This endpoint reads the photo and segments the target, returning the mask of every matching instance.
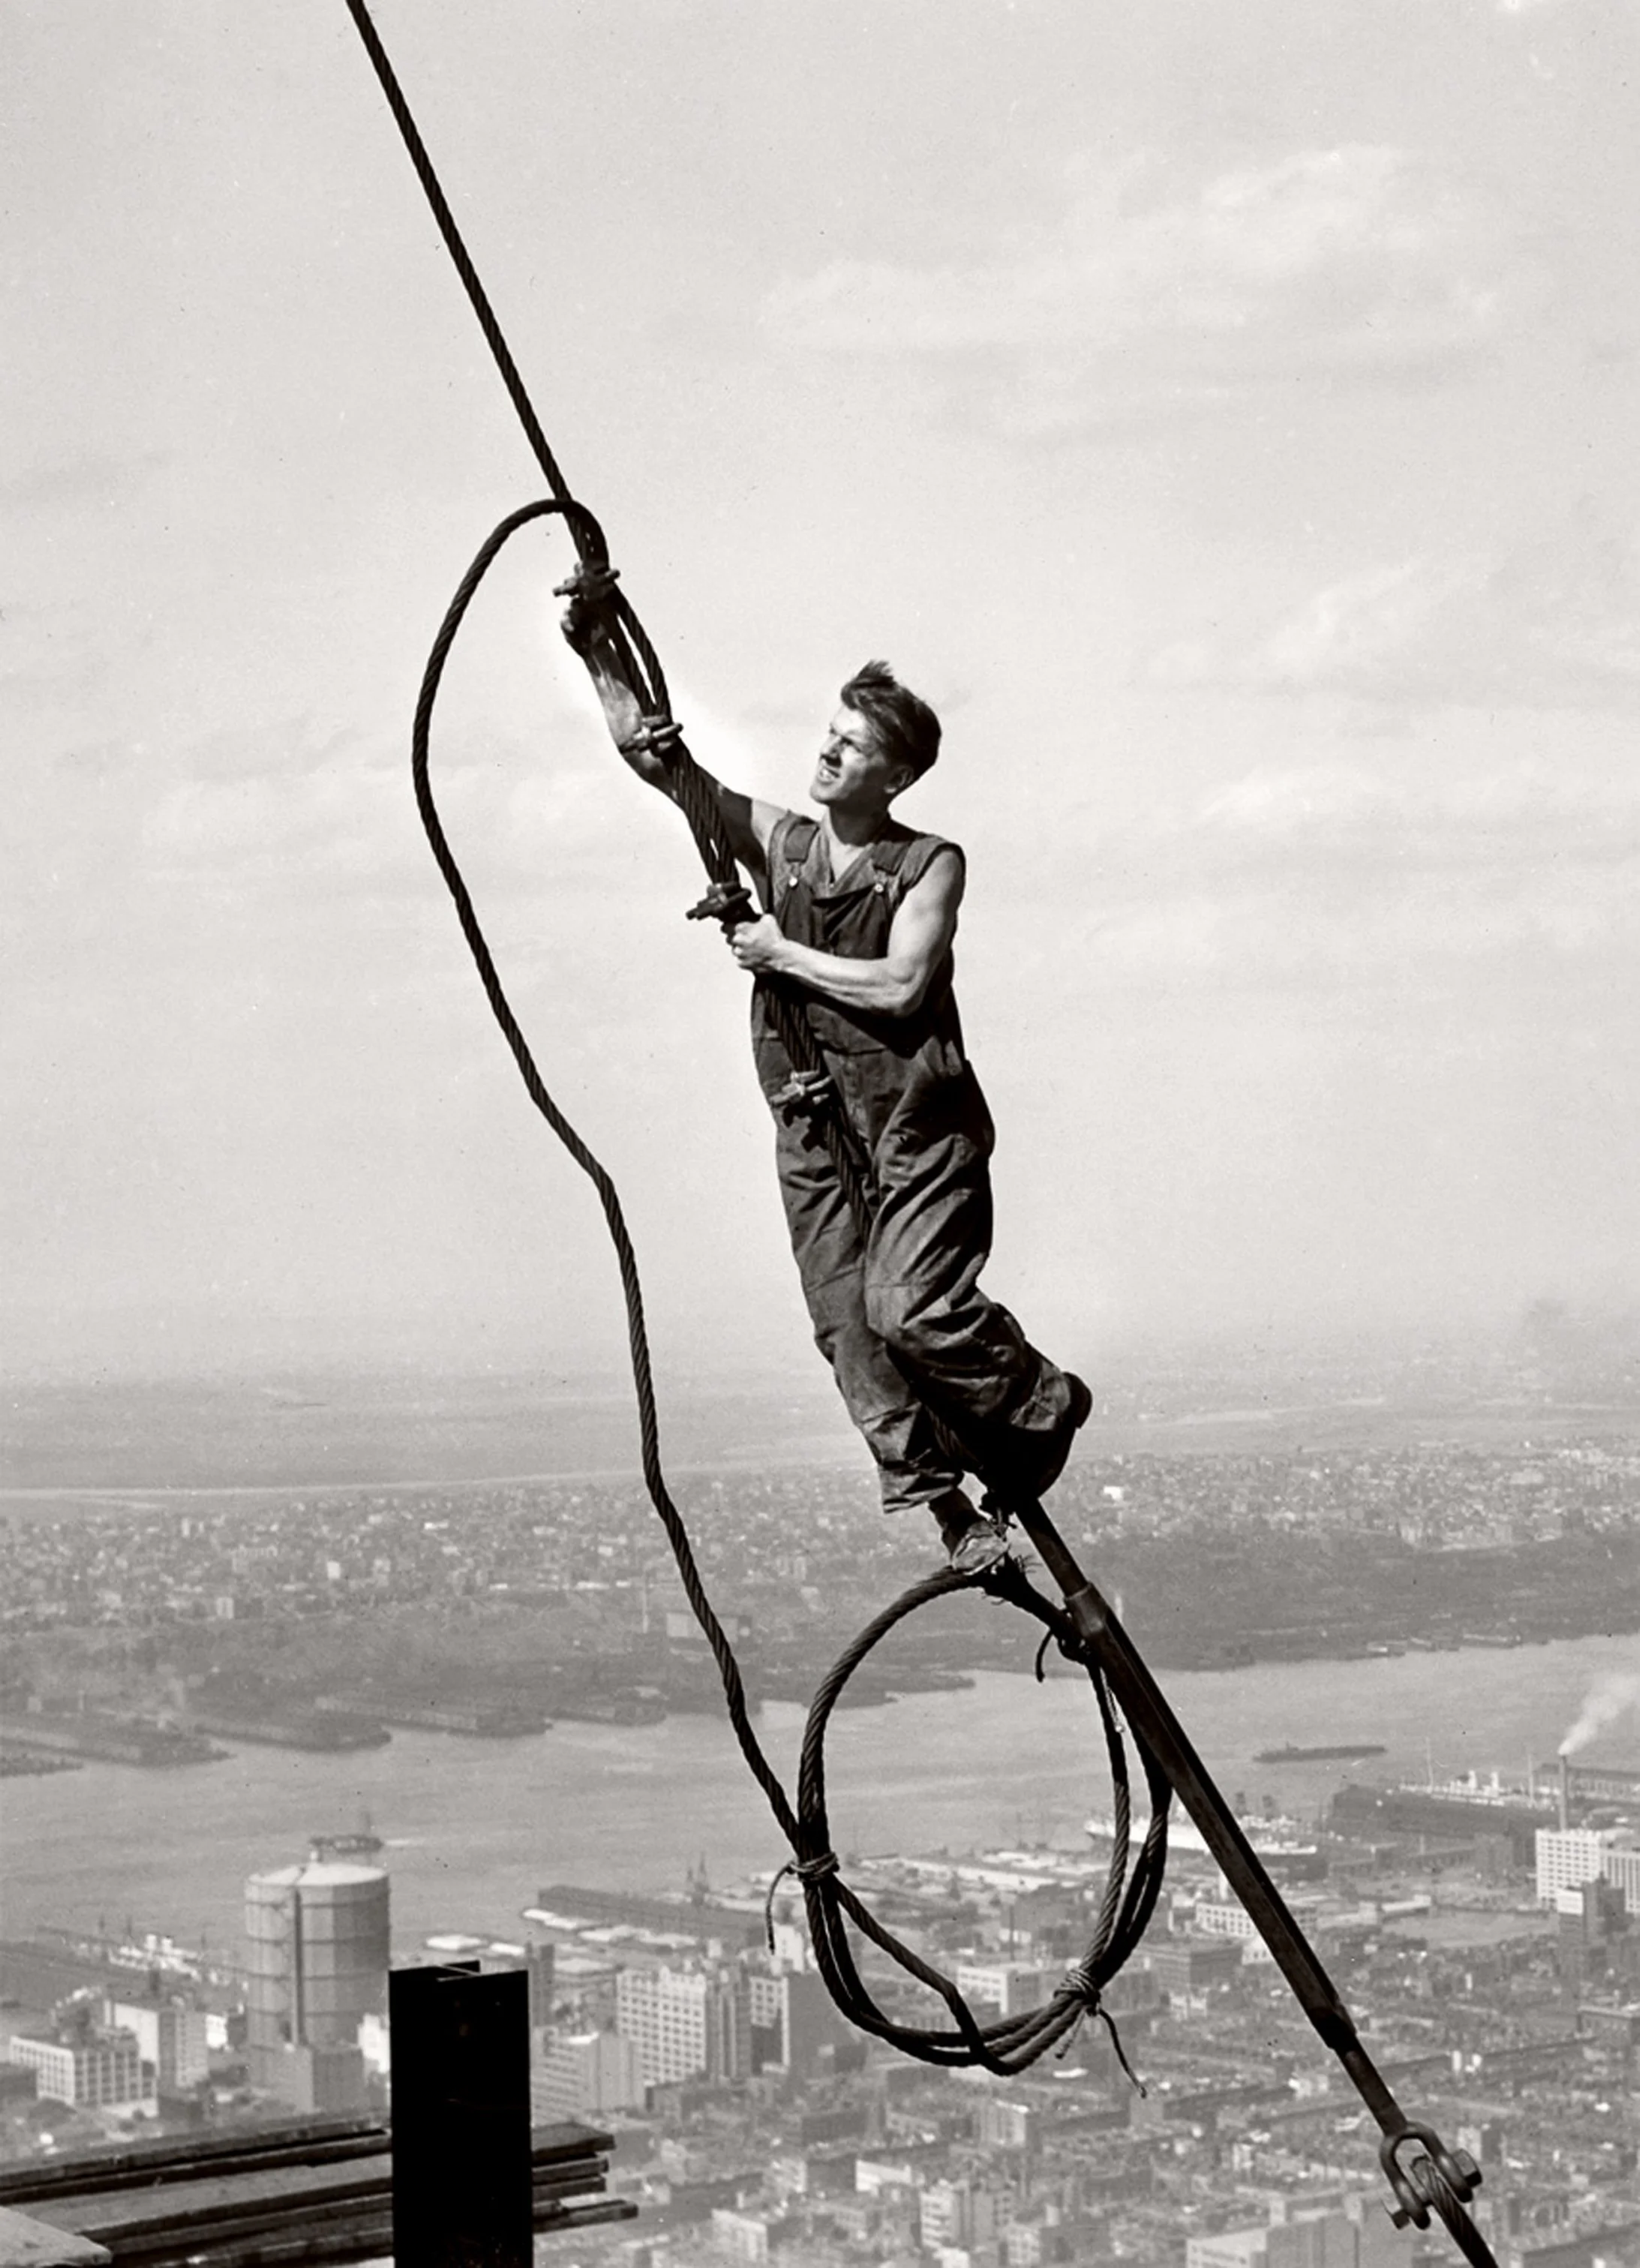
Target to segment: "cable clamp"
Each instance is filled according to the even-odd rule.
[[[580,601],[591,608],[601,608],[612,598],[621,571],[607,563],[584,560],[562,581],[553,586],[554,595]]]
[[[554,586],[554,595],[570,600],[563,623],[568,644],[585,660],[599,633],[607,634],[610,628],[611,608],[620,571],[605,563],[582,561],[570,575]]]
[[[795,1070],[784,1086],[771,1097],[772,1104],[788,1124],[799,1117],[813,1117],[835,1100],[836,1088],[829,1072],[819,1068],[812,1070]]]
[[[701,900],[687,910],[686,918],[691,921],[717,919],[728,928],[754,918],[754,902],[749,889],[744,883],[714,881]]]
[[[621,754],[649,753],[666,758],[672,756],[682,740],[682,727],[671,718],[658,715],[643,718],[636,729],[620,743]]]

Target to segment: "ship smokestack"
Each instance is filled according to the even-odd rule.
[[[1569,1830],[1570,1780],[1570,1759],[1563,1751],[1559,1756],[1558,1789],[1558,1822],[1560,1832],[1564,1833]]]

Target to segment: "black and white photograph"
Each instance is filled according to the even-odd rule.
[[[1640,5],[1604,0],[0,0],[0,2268],[1640,2268]]]

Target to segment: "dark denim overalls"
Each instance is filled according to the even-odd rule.
[[[869,1160],[879,1194],[878,1217],[864,1246],[817,1128],[808,1116],[776,1114],[777,1167],[791,1241],[818,1344],[879,1466],[885,1510],[926,1503],[959,1483],[962,1474],[939,1446],[923,1398],[979,1446],[989,1477],[1007,1476],[1011,1446],[1033,1469],[1046,1442],[1063,1424],[1071,1397],[1064,1374],[1028,1344],[1013,1317],[977,1288],[993,1235],[989,1163],[995,1131],[976,1079],[964,1055],[948,955],[918,1011],[898,1018],[846,1009],[806,993],[803,1002],[852,1128]],[[832,880],[815,821],[788,812],[775,824],[767,850],[770,908],[784,936],[827,953],[856,960],[884,957],[896,908],[945,844],[939,837],[907,832],[877,843]],[[752,1018],[760,1083],[772,1103],[793,1069],[757,990]]]

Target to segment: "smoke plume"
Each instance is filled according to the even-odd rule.
[[[1577,1718],[1559,1745],[1558,1754],[1568,1757],[1588,1745],[1605,1727],[1629,1709],[1640,1705],[1640,1673],[1611,1672],[1598,1680],[1584,1697]]]

